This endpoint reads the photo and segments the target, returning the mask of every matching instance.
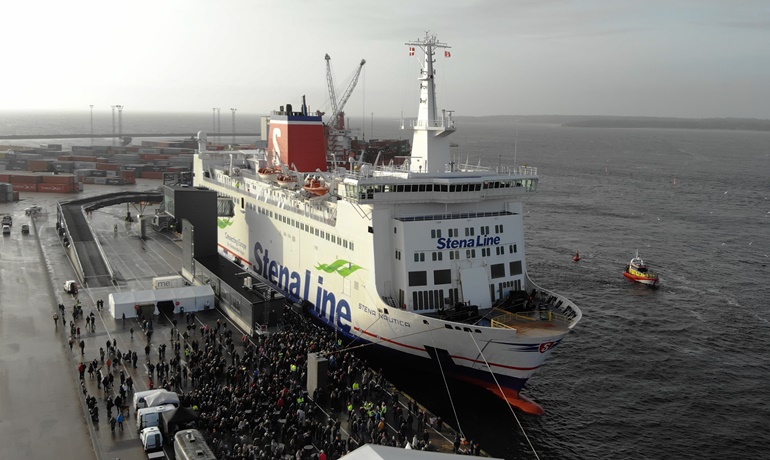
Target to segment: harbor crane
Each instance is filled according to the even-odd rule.
[[[339,100],[337,98],[331,66],[331,58],[327,53],[325,56],[327,71],[327,82],[332,113],[326,124],[327,148],[327,163],[333,165],[344,164],[347,160],[350,153],[351,139],[350,131],[346,126],[344,108],[354,89],[357,84],[361,71],[366,62],[364,59],[361,60],[344,92]]]
[[[362,69],[366,62],[363,58],[360,63],[346,89],[338,101],[336,97],[336,93],[331,66],[331,57],[327,54],[325,55],[327,74],[327,83],[329,91],[330,102],[332,107],[332,115],[326,123],[334,129],[345,130],[344,113],[344,108],[358,81]]]

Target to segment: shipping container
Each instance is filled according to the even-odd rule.
[[[28,164],[26,159],[22,160],[23,159],[14,158],[12,159],[8,159],[7,162],[9,169],[18,170],[27,170],[27,168]]]
[[[73,155],[71,160],[78,162],[94,162],[94,164],[97,160],[95,156],[93,155]]]
[[[106,185],[106,182],[107,178],[105,177],[93,177],[93,184],[104,185]]]
[[[77,169],[96,169],[96,161],[85,161],[75,160],[74,163],[74,168]]]
[[[34,160],[28,160],[28,170],[35,172],[46,172],[51,171],[51,165],[54,160],[52,159],[38,159]]]
[[[106,177],[107,173],[107,171],[105,170],[101,170],[95,169],[97,170],[92,170],[92,172],[91,176],[96,177]]]
[[[10,181],[10,175],[8,174],[0,174],[0,183],[9,183]]]
[[[74,191],[74,184],[72,183],[65,184],[63,183],[60,184],[56,183],[46,183],[42,184],[37,184],[37,192],[58,193],[70,193]]]
[[[25,174],[15,174],[10,176],[10,182],[14,184],[19,183],[31,183],[35,184],[41,181],[41,176],[37,175]]]
[[[141,176],[144,180],[144,178],[149,179],[163,179],[163,176],[164,172],[160,171],[150,171],[144,170]]]
[[[58,175],[48,175],[42,177],[42,182],[50,184],[70,184],[75,183],[76,175],[60,174]]]
[[[115,171],[120,169],[120,165],[111,163],[97,163],[96,165],[96,169],[101,170],[110,170]]]
[[[116,177],[108,177],[104,180],[106,180],[106,185],[124,185],[124,182],[122,178]]]
[[[14,192],[18,192],[22,191],[29,192],[36,192],[38,184],[36,183],[13,183]]]

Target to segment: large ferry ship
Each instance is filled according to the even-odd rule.
[[[199,134],[199,151],[195,156],[195,184],[218,191],[220,197],[218,242],[220,251],[249,270],[323,324],[354,343],[369,343],[449,376],[483,386],[528,413],[541,414],[544,409],[520,393],[526,383],[581,318],[581,310],[565,297],[535,285],[527,274],[521,196],[535,192],[538,183],[537,168],[466,165],[452,160],[449,137],[456,130],[451,111],[437,109],[434,67],[437,53],[450,47],[429,33],[423,38],[406,43],[412,56],[417,50],[424,58],[419,79],[420,93],[417,119],[402,123],[402,128],[414,130],[412,155],[402,165],[358,162],[351,167],[327,170],[323,120],[319,114],[308,113],[304,99],[298,112],[288,105],[270,115],[267,150],[206,151],[205,133]]]

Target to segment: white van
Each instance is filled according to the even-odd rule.
[[[159,427],[162,431],[161,422],[161,414],[164,412],[176,410],[175,406],[171,404],[139,409],[136,415],[136,421],[137,431],[141,431],[145,428],[154,427]]]
[[[145,402],[146,397],[157,393],[161,391],[167,391],[164,389],[160,388],[158,389],[148,390],[134,393],[133,398],[133,403],[134,409],[138,411],[139,409],[147,407],[146,400]]]
[[[157,427],[150,427],[142,430],[140,433],[140,441],[142,442],[145,452],[158,452],[163,450],[163,437],[160,431]],[[147,458],[164,458],[162,457],[152,456]]]
[[[2,234],[5,236],[10,235],[11,231],[11,229],[9,225],[3,225],[2,228]]]

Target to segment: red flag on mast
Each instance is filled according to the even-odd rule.
[[[451,52],[447,50],[446,52],[445,50],[445,57],[451,57]]]
[[[415,54],[415,49],[414,47],[410,47],[409,50],[409,55],[412,56]]]

